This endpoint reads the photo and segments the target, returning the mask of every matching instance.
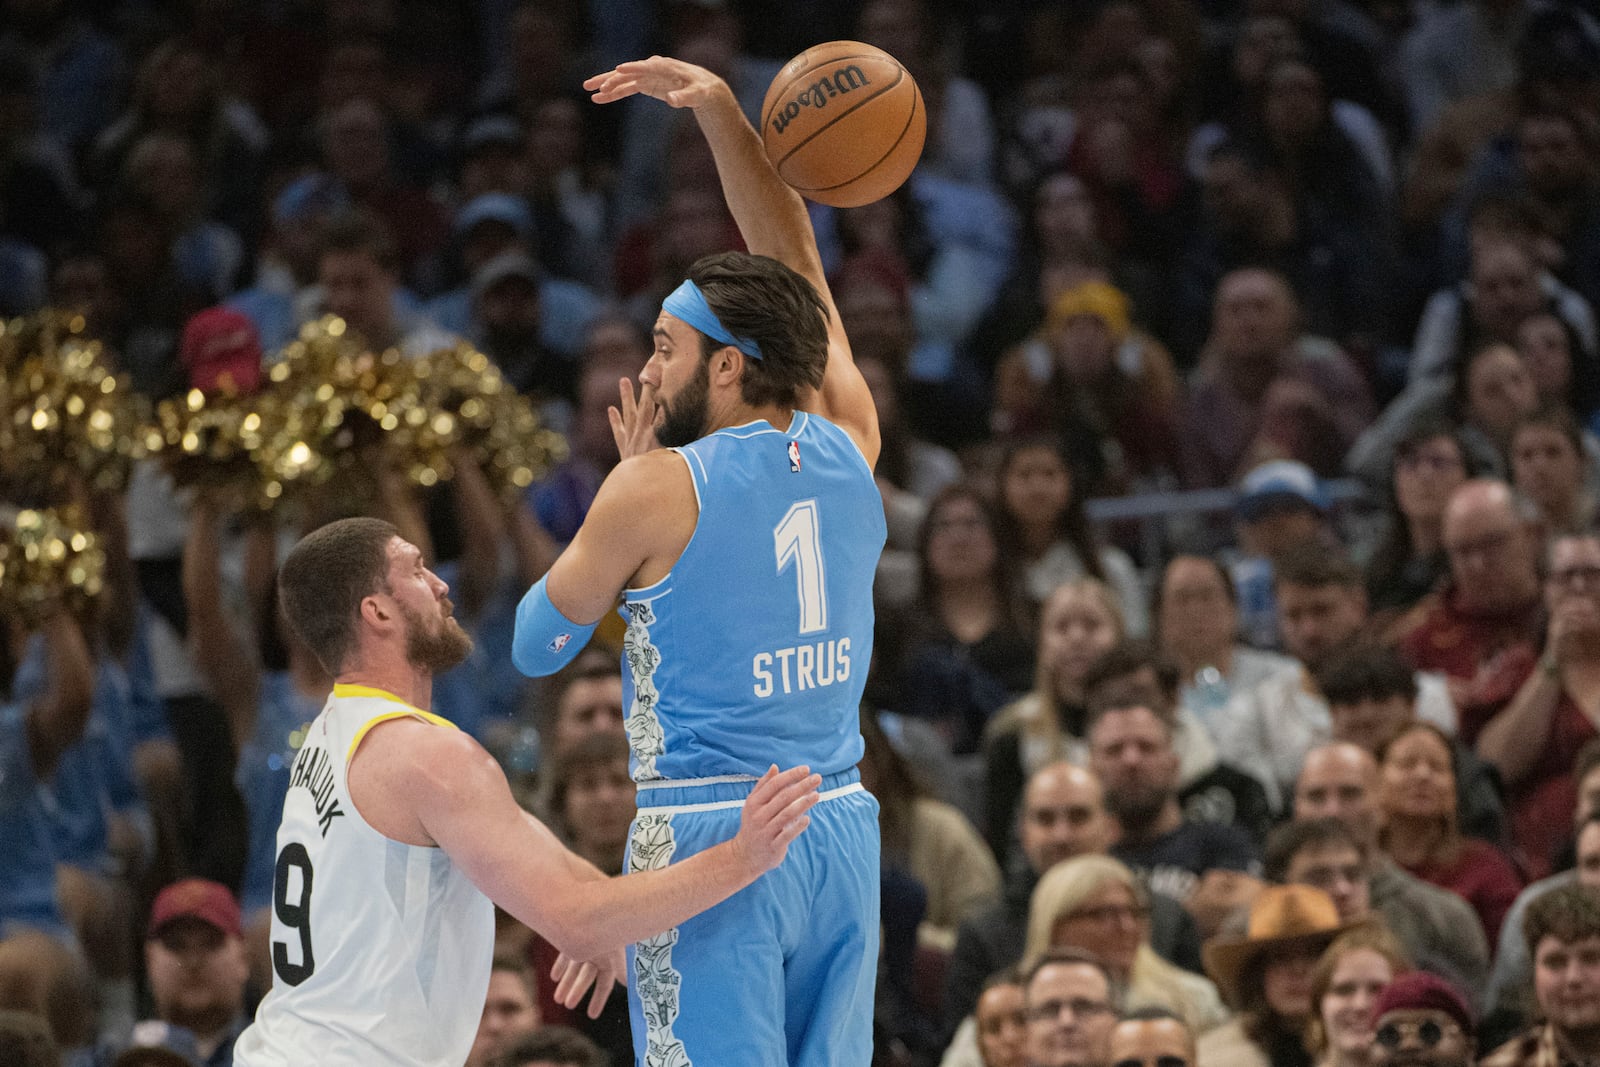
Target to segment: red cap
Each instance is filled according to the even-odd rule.
[[[1373,1007],[1372,1018],[1374,1025],[1388,1012],[1398,1010],[1436,1010],[1450,1015],[1468,1035],[1474,1032],[1474,1024],[1470,1008],[1461,993],[1449,982],[1428,972],[1416,971],[1395,978],[1384,988]]]
[[[227,391],[229,382],[235,395],[249,395],[256,391],[261,381],[262,350],[258,332],[251,319],[236,311],[222,307],[213,307],[197,313],[189,319],[184,329],[179,348],[180,359],[187,370],[191,386],[209,394]]]
[[[203,921],[232,936],[242,936],[242,927],[240,905],[231,891],[219,883],[199,878],[189,878],[170,884],[161,890],[153,903],[148,928],[148,936],[155,939],[168,924],[183,918],[194,918]]]

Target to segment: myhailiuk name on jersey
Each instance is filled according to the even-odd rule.
[[[333,766],[328,752],[323,748],[310,745],[303,747],[293,766],[289,789],[303,788],[310,794],[314,803],[322,837],[326,838],[334,818],[341,817],[345,814],[333,792],[335,783]]]
[[[847,638],[789,647],[756,654],[753,659],[754,694],[761,698],[768,698],[780,693],[784,695],[844,683],[849,679],[851,668],[850,652],[851,640]]]

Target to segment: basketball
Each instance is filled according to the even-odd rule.
[[[763,103],[761,131],[765,150],[780,178],[805,197],[835,207],[855,207],[876,201],[896,190],[907,178],[921,155],[926,133],[926,108],[914,79],[898,61],[882,50],[860,42],[836,41],[812,47],[786,63],[770,86]]]

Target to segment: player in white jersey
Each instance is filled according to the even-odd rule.
[[[446,584],[426,568],[419,550],[380,519],[332,522],[304,538],[287,557],[278,581],[287,619],[336,679],[334,691],[307,733],[293,768],[278,839],[271,937],[275,984],[234,1049],[236,1067],[409,1065],[439,1067],[462,1064],[473,1042],[491,970],[494,902],[562,950],[557,998],[574,1007],[593,983],[592,1015],[623,969],[622,946],[662,932],[728,897],[780,863],[790,842],[807,826],[820,779],[805,768],[769,772],[745,809],[737,836],[691,860],[664,870],[610,878],[564,848],[547,828],[516,805],[502,771],[476,741],[428,711],[433,677],[464,659],[471,642],[453,618]]]

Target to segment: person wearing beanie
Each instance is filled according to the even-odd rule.
[[[1372,1067],[1472,1067],[1476,1059],[1476,1029],[1472,1013],[1460,992],[1446,980],[1422,970],[1395,977],[1383,990],[1373,1008],[1374,1041]]]

